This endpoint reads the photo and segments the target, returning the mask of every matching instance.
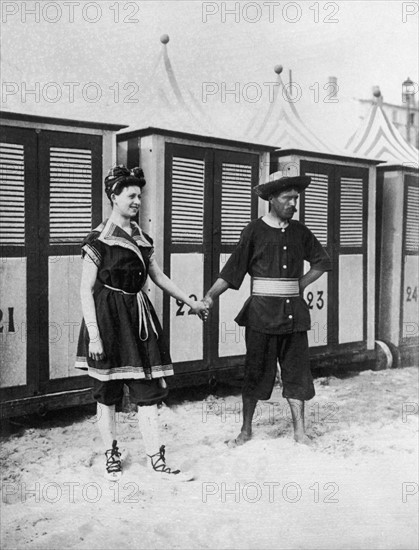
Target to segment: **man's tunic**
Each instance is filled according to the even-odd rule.
[[[271,227],[260,218],[249,223],[243,230],[238,245],[219,275],[223,279],[234,289],[238,290],[247,272],[251,277],[272,278],[299,278],[303,276],[304,260],[310,263],[311,267],[320,271],[331,271],[331,262],[328,254],[310,230],[300,222],[291,220],[286,228]],[[249,327],[259,332],[270,334],[283,334],[308,331],[311,325],[309,308],[302,296],[287,297],[250,295],[235,320],[239,325]]]

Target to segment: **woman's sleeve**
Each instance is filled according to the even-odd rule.
[[[153,244],[153,239],[147,234],[143,231],[142,230],[142,234],[145,239],[149,244],[150,242],[151,247],[142,247],[142,252],[147,254],[148,259],[151,260],[154,256],[155,250]]]
[[[82,250],[81,254],[83,259],[87,256],[94,262],[97,267],[101,267],[100,266],[102,262],[103,254],[102,243],[96,239],[87,237],[82,245]]]
[[[243,230],[238,244],[224,267],[220,272],[219,277],[225,280],[233,289],[238,290],[240,287],[249,268],[252,251],[252,232],[248,225]]]

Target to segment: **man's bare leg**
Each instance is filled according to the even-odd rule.
[[[240,434],[234,439],[227,442],[229,447],[234,447],[242,445],[251,439],[252,435],[252,421],[254,413],[257,403],[256,399],[243,396],[242,398],[243,404],[243,423]]]
[[[308,437],[305,432],[304,405],[304,401],[299,400],[290,398],[287,398],[291,410],[294,432],[294,438],[297,443],[301,443],[303,444],[310,445],[311,441]]]

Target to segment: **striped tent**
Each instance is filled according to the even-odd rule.
[[[284,85],[277,68],[277,85],[273,89],[273,96],[267,109],[263,112],[258,111],[250,121],[244,134],[251,140],[278,147],[282,149],[296,148],[316,152],[334,154],[342,154],[342,151],[322,140],[303,120],[299,114],[296,105],[296,100],[292,96],[292,85]]]
[[[120,133],[130,132],[134,130],[150,127],[189,133],[211,135],[221,134],[203,107],[190,90],[182,87],[177,77],[168,53],[167,45],[169,41],[168,35],[163,35],[160,39],[162,47],[148,79],[149,85],[144,91],[141,98],[141,109],[132,124]]]
[[[419,159],[419,150],[408,143],[389,119],[384,111],[380,102],[373,104],[368,114],[361,125],[348,141],[345,147],[348,152],[358,156],[363,156],[377,159],[381,159],[387,163],[395,164],[401,164],[405,163],[418,165]]]

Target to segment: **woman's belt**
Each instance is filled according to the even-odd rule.
[[[141,289],[138,293],[132,292],[127,292],[121,289],[115,288],[108,285],[104,284],[105,287],[113,291],[118,292],[125,295],[137,295],[137,300],[139,312],[139,336],[141,341],[146,341],[149,335],[148,330],[147,320],[149,319],[152,329],[158,339],[158,333],[154,322],[151,313],[149,305]]]
[[[259,296],[289,297],[296,297],[300,296],[299,279],[297,278],[274,278],[252,277],[252,295]]]

